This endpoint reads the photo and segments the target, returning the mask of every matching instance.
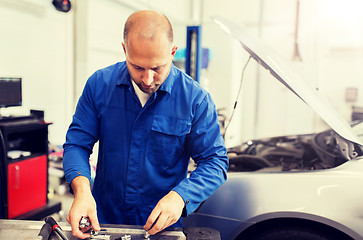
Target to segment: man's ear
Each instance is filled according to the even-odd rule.
[[[177,46],[173,46],[172,48],[172,52],[171,52],[173,59],[175,55],[178,47]]]
[[[122,46],[126,57],[126,50],[125,45],[122,41]]]

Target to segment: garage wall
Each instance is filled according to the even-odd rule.
[[[363,17],[360,10],[363,8],[363,2],[356,0],[341,1],[335,0],[331,2],[325,1],[320,1],[319,10],[316,17],[318,23],[316,36],[319,49],[319,59],[320,63],[319,74],[319,87],[336,109],[343,113],[346,119],[350,119],[351,109],[352,105],[363,106],[363,70],[362,66],[363,56]],[[346,101],[346,89],[354,86],[358,91],[358,95],[356,100],[351,102]]]
[[[72,63],[72,15],[57,12],[51,4],[51,1],[42,0],[38,1],[13,0],[0,0],[0,31],[1,35],[0,54],[0,76],[18,76],[22,77],[23,83],[23,107],[14,107],[0,110],[2,115],[12,115],[29,114],[29,109],[34,109],[45,110],[45,119],[54,123],[49,128],[50,132],[49,137],[51,142],[63,142],[68,120],[70,115],[73,110],[71,107],[71,97],[73,76],[72,71],[73,64]]]

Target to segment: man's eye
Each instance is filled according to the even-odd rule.
[[[142,68],[137,66],[134,66],[134,69],[138,70],[142,70]]]
[[[160,71],[161,67],[156,67],[151,69],[156,72],[159,71]]]

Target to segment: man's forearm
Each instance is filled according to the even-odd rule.
[[[71,183],[71,186],[73,190],[75,196],[76,198],[78,194],[86,193],[90,193],[91,191],[90,186],[90,182],[88,178],[83,176],[79,176],[75,178],[74,178]]]

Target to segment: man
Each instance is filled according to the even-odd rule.
[[[150,234],[154,234],[170,226],[180,226],[180,215],[186,216],[192,212],[225,181],[228,164],[224,142],[220,132],[216,110],[210,95],[188,76],[171,64],[178,47],[173,46],[173,33],[171,24],[165,16],[153,11],[140,11],[131,15],[125,23],[123,48],[127,61],[118,63],[95,72],[88,80],[78,103],[74,117],[67,133],[67,139],[64,145],[64,169],[66,178],[75,197],[67,219],[71,226],[73,235],[80,238],[90,237],[79,229],[79,222],[82,216],[88,216],[95,231],[100,230],[99,222],[103,223],[143,225]],[[89,157],[95,141],[99,141],[99,153],[95,181],[91,193]],[[197,163],[197,169],[187,178],[187,170],[190,157]]]

